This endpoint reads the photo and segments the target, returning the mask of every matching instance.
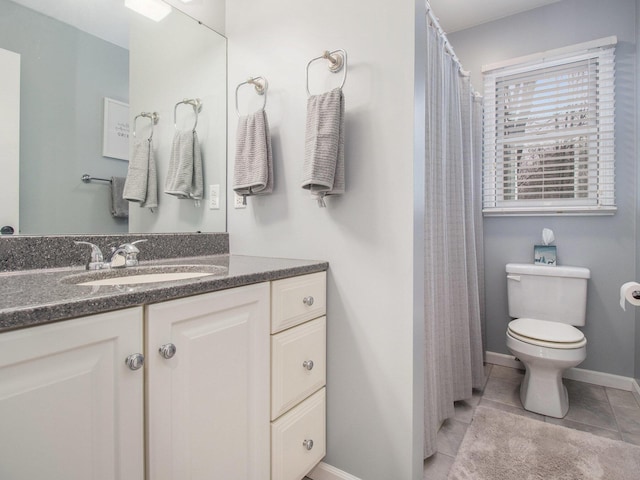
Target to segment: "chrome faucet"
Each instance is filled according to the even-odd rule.
[[[79,241],[74,241],[75,244],[78,245],[82,244],[89,245],[92,249],[89,261],[87,262],[86,267],[87,270],[96,270],[104,268],[104,258],[100,248],[96,245],[89,242]]]
[[[73,242],[76,244],[82,244],[89,245],[92,249],[90,258],[86,266],[87,270],[96,270],[114,268],[121,268],[137,266],[138,264],[137,254],[141,251],[134,245],[148,240],[142,239],[132,242],[123,244],[116,248],[113,246],[109,262],[105,262],[103,254],[98,246],[89,242],[79,241]]]
[[[110,264],[112,268],[130,267],[139,265],[138,264],[137,254],[141,252],[134,244],[145,242],[148,240],[142,239],[133,242],[120,245],[119,247],[112,250]]]

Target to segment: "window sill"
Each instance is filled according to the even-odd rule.
[[[501,207],[483,209],[483,216],[487,217],[496,216],[593,216],[614,215],[617,210],[617,206],[601,207],[565,207],[558,206],[554,207],[523,207],[499,208]]]

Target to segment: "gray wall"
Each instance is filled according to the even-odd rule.
[[[618,304],[620,284],[636,278],[637,211],[636,136],[635,117],[636,101],[636,0],[566,0],[449,35],[450,40],[465,69],[471,70],[475,89],[482,90],[481,65],[613,35],[618,37],[616,56],[616,192],[618,211],[614,216],[556,217],[500,217],[484,218],[486,274],[487,350],[506,354],[505,333],[508,317],[504,265],[509,262],[532,262],[533,244],[539,243],[542,227],[552,228],[556,234],[559,264],[585,266],[591,269],[592,275],[588,291],[587,324],[583,330],[588,340],[587,357],[581,368],[633,377],[635,362],[635,314],[632,308],[622,311]]]
[[[59,233],[110,233],[127,232],[128,226],[126,219],[115,219],[110,216],[108,188],[105,183],[84,184],[79,180],[83,173],[105,178],[126,175],[128,162],[102,157],[103,109],[103,96],[128,102],[128,51],[80,31],[65,24],[5,0],[0,0],[0,47],[21,54],[21,122],[20,221],[21,233],[34,234]]]
[[[635,351],[635,363],[634,374],[637,383],[640,383],[640,309],[636,309],[636,314]],[[636,48],[636,82],[637,94],[636,98],[640,98],[640,48]],[[636,45],[640,45],[640,0],[636,0]],[[636,241],[636,279],[640,277],[640,244]],[[636,136],[637,146],[640,136],[640,122],[636,113]],[[637,205],[637,211],[640,212],[640,195],[636,195]],[[640,222],[637,222],[636,235],[640,239]],[[639,186],[640,184],[640,167],[637,171],[637,180]],[[640,152],[636,151],[636,162],[638,162],[638,155]]]

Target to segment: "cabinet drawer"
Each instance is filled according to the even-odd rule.
[[[272,284],[271,333],[276,333],[322,315],[326,314],[326,271],[317,273],[275,281]]]
[[[271,416],[272,420],[276,418],[326,384],[326,317],[322,317],[272,336],[271,343],[272,360],[271,364],[272,372],[272,407]]]
[[[326,404],[325,387],[299,405],[272,423],[272,480],[301,480],[325,455],[325,419]]]

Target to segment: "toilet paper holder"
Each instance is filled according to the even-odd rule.
[[[635,299],[640,299],[640,291],[638,290],[634,290],[632,293],[632,297]]]

